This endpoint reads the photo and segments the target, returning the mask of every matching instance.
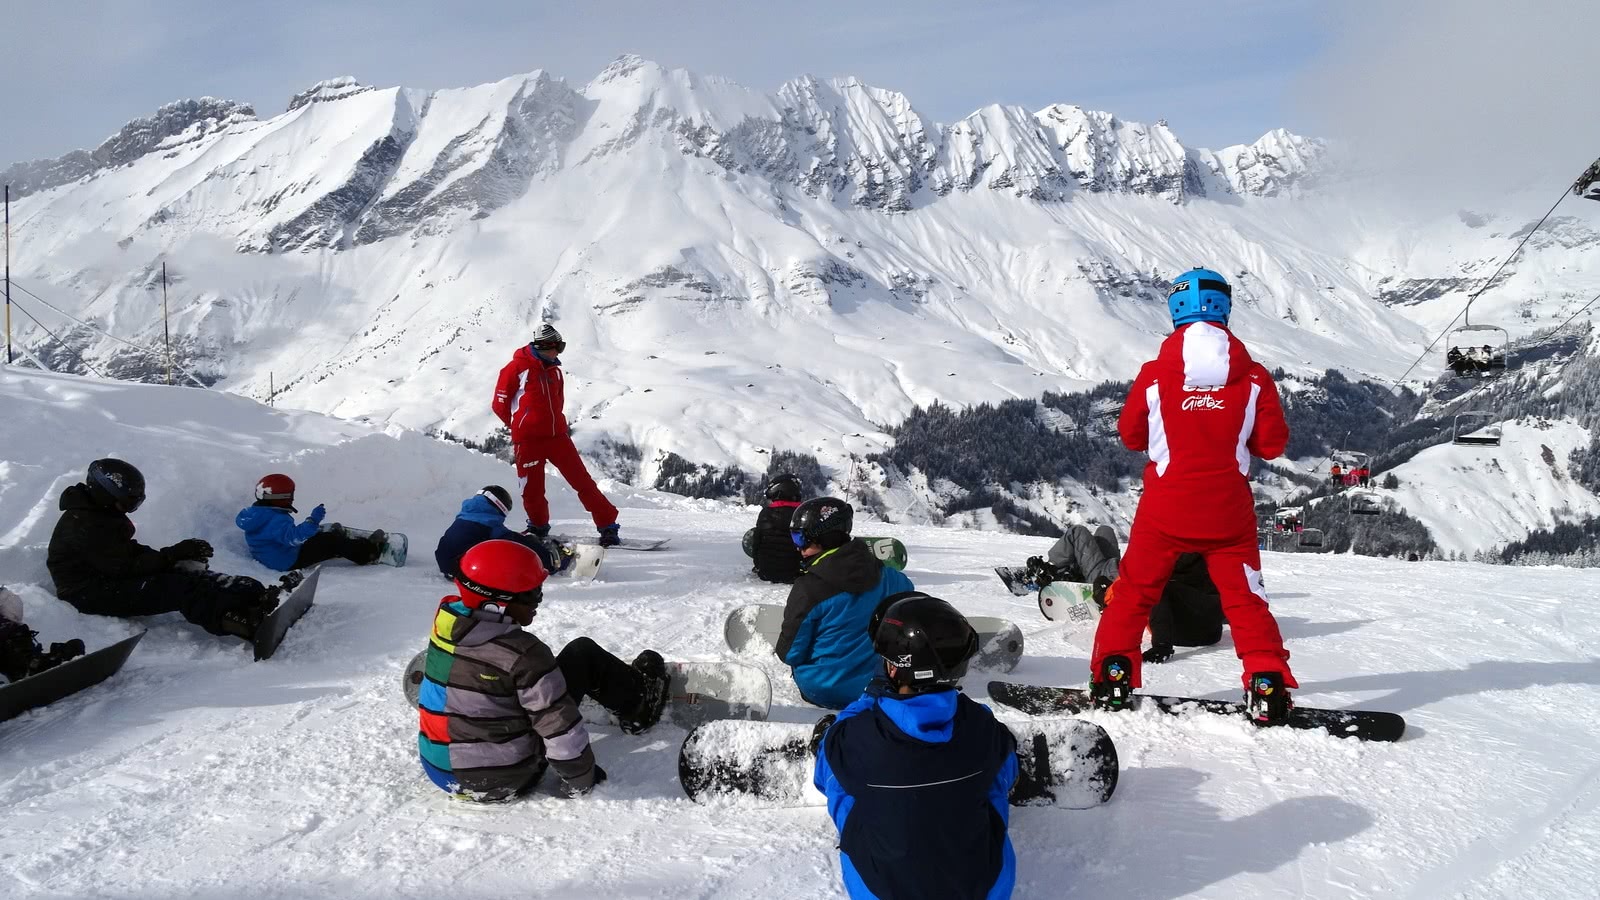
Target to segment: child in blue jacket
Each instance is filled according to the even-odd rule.
[[[827,799],[829,813],[839,831],[840,862],[846,891],[855,900],[908,900],[931,897],[1010,898],[1016,880],[1016,859],[1008,836],[1009,794],[1018,774],[1015,738],[992,713],[960,692],[959,683],[978,648],[977,635],[965,618],[945,601],[915,591],[890,604],[873,630],[882,675],[824,731],[816,756],[814,783]]]
[[[492,484],[464,501],[456,518],[440,539],[435,552],[436,561],[441,573],[453,578],[457,575],[460,561],[467,551],[478,544],[491,539],[511,540],[535,551],[548,573],[556,573],[562,570],[570,560],[554,541],[523,532],[514,532],[503,524],[512,506],[512,496],[506,488]]]
[[[788,666],[804,700],[829,709],[842,709],[853,701],[881,670],[868,628],[874,613],[886,597],[915,589],[911,581],[900,571],[884,566],[862,540],[851,538],[853,508],[840,498],[824,497],[806,501],[795,510],[791,524],[791,538],[807,562],[807,570],[796,579],[787,600],[782,628],[774,651]]]
[[[304,568],[341,557],[358,565],[370,565],[378,561],[387,540],[385,532],[376,530],[367,538],[352,537],[337,529],[320,533],[319,528],[325,516],[325,507],[319,504],[302,523],[296,524],[293,520],[295,483],[288,475],[270,474],[259,480],[255,490],[256,502],[238,513],[235,524],[243,530],[252,557],[263,565],[278,571]]]

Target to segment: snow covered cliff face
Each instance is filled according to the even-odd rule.
[[[624,56],[580,89],[542,70],[471,88],[425,91],[330,79],[295,96],[284,113],[261,121],[248,106],[210,99],[173,104],[88,152],[12,166],[15,271],[23,284],[125,339],[159,341],[161,293],[155,274],[168,263],[174,333],[186,364],[231,390],[265,397],[269,378],[289,405],[482,436],[495,424],[487,406],[496,369],[541,319],[552,320],[568,338],[568,413],[584,442],[604,434],[696,460],[760,469],[772,449],[806,450],[833,464],[884,447],[883,426],[934,400],[963,405],[1130,377],[1167,332],[1166,279],[1198,263],[1216,267],[1236,283],[1234,325],[1268,366],[1399,376],[1428,336],[1420,325],[1458,307],[1462,291],[1523,223],[1504,216],[1479,229],[1454,220],[1431,231],[1373,220],[1339,194],[1317,190],[1330,164],[1323,142],[1275,130],[1253,144],[1212,151],[1184,146],[1166,124],[1144,125],[1061,103],[1036,112],[994,104],[950,125],[929,121],[905,95],[847,79],[798,78],[768,95],[725,81]],[[1533,248],[1526,271],[1563,272],[1571,291],[1600,278],[1579,244]],[[66,336],[89,361],[133,372],[127,349],[75,327]],[[1392,302],[1398,284],[1428,284],[1419,303]],[[51,339],[25,326],[23,342],[42,352]],[[1535,328],[1548,309],[1531,299]],[[1530,281],[1514,271],[1508,295]]]

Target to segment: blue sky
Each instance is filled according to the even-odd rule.
[[[924,114],[948,123],[992,101],[1036,108],[1059,101],[1108,110],[1133,121],[1167,120],[1186,143],[1212,147],[1251,141],[1280,124],[1304,132],[1316,126],[1295,101],[1296,87],[1334,39],[1320,5],[1289,0],[1215,0],[1202,4],[1169,0],[977,0],[861,3],[832,0],[717,2],[618,0],[543,2],[405,0],[235,3],[210,0],[54,0],[11,3],[3,16],[8,34],[0,58],[0,164],[93,146],[133,117],[148,114],[164,102],[207,94],[252,102],[263,117],[281,111],[290,95],[320,79],[349,74],[368,84],[436,88],[475,84],[542,67],[580,86],[622,52],[721,76],[767,91],[800,74],[855,75],[870,83],[905,92]]]

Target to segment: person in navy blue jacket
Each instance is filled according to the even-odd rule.
[[[547,572],[555,573],[563,569],[569,560],[552,541],[531,534],[511,531],[503,524],[512,506],[512,496],[506,488],[492,484],[464,501],[455,520],[441,537],[435,551],[435,558],[441,573],[453,578],[457,575],[460,561],[467,551],[478,544],[491,539],[510,540],[528,547],[538,555]]]
[[[946,601],[913,591],[894,598],[874,624],[874,650],[879,655],[880,674],[863,695],[827,725],[816,754],[814,784],[827,797],[828,811],[839,832],[840,863],[846,892],[856,900],[907,900],[932,897],[1008,899],[1016,880],[1016,858],[1008,836],[1009,794],[1018,774],[1015,737],[988,709],[960,693],[959,683],[978,648],[978,637],[968,621]]]
[[[825,497],[809,500],[796,508],[791,521],[791,539],[808,563],[806,571],[795,580],[787,601],[782,629],[775,648],[776,655],[789,665],[804,700],[818,706],[838,710],[855,700],[880,669],[867,627],[884,597],[914,589],[912,582],[900,571],[884,566],[863,541],[851,539],[853,508],[841,499]]]
[[[322,532],[318,530],[327,510],[320,503],[301,524],[293,521],[295,484],[288,475],[270,474],[259,480],[255,489],[256,503],[240,511],[235,524],[243,530],[252,558],[277,572],[304,568],[341,557],[361,566],[377,563],[386,542],[384,531],[374,531],[369,538],[350,537],[338,529]]]

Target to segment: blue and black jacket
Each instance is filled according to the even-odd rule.
[[[807,702],[833,709],[842,709],[853,701],[882,668],[867,630],[874,612],[887,596],[914,590],[912,582],[900,571],[884,566],[862,540],[856,539],[816,557],[793,584],[785,609],[783,627],[775,649],[776,655],[793,669],[793,677]]]
[[[240,511],[236,518],[236,525],[244,531],[247,544],[253,558],[264,566],[279,571],[290,571],[297,562],[301,546],[318,533],[319,523],[308,519],[296,525],[290,509],[257,503]]]
[[[905,900],[931,897],[1010,898],[1016,880],[1016,860],[1008,835],[1009,794],[1018,774],[1015,737],[988,709],[955,690],[900,696],[881,678],[837,717],[825,734],[815,762],[814,784],[827,797],[828,811],[840,834],[841,867],[847,893],[856,900]]]
[[[477,494],[463,502],[457,517],[440,539],[435,552],[436,563],[442,573],[452,578],[456,576],[462,556],[476,544],[493,539],[511,540],[528,546],[538,554],[547,572],[556,572],[560,565],[552,558],[548,545],[535,537],[508,529],[504,524],[505,516],[483,494]]]

